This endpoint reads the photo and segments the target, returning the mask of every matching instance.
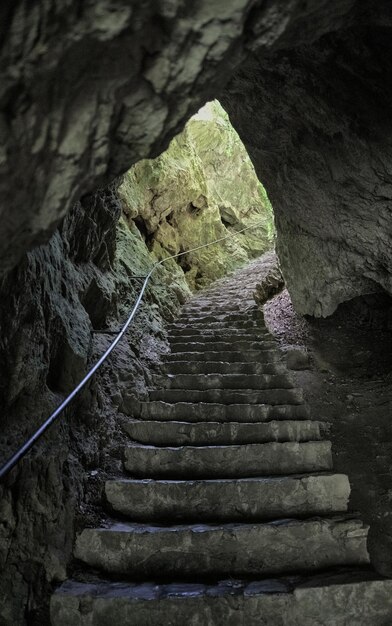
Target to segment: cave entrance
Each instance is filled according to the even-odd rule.
[[[178,262],[191,289],[199,289],[273,248],[275,235],[272,208],[264,188],[257,176],[246,149],[230,121],[229,116],[218,101],[206,103],[188,122],[182,132],[173,139],[165,152],[156,158],[143,160],[134,165],[127,173],[119,191],[125,221],[134,236],[142,239],[150,254],[158,260],[169,255],[173,255],[229,235],[233,236],[213,246],[179,257]],[[245,232],[237,233],[246,228]]]

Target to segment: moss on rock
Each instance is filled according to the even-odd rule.
[[[211,247],[204,248],[179,257],[178,262],[184,271],[189,286],[193,289],[199,289],[271,248],[274,240],[273,212],[265,191],[257,177],[249,157],[238,135],[231,125],[228,116],[219,103],[215,101],[206,105],[188,122],[183,131],[171,143],[168,149],[157,158],[140,161],[126,175],[119,191],[122,202],[124,215],[130,227],[138,227],[150,249],[159,259],[169,255],[173,255],[229,235],[234,236]],[[249,230],[239,235],[235,232],[252,226]]]

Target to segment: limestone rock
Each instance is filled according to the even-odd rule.
[[[218,102],[214,101],[204,106],[187,124],[184,130],[171,143],[167,151],[156,159],[139,161],[125,176],[119,191],[123,204],[123,211],[128,221],[132,220],[144,234],[150,248],[160,256],[173,255],[231,235],[230,239],[179,257],[178,262],[185,272],[187,281],[191,288],[200,288],[242,264],[250,258],[257,256],[269,249],[273,244],[274,233],[272,209],[264,189],[255,174],[253,166],[240,139],[230,123],[227,115]],[[235,232],[248,227],[248,231],[239,234]]]
[[[140,287],[140,280],[131,280],[132,275],[146,275],[155,261],[137,230],[133,233],[124,222],[118,223],[120,208],[115,184],[78,202],[47,244],[28,254],[20,265],[3,280],[0,287],[0,398],[1,420],[0,453],[2,462],[14,452],[84,375],[88,365],[102,355],[113,336],[91,332],[117,327],[126,319]],[[155,343],[162,341],[163,319],[171,319],[179,303],[185,300],[189,291],[180,268],[174,263],[170,268],[159,268],[146,297],[147,306],[142,307],[129,334],[106,368],[72,408],[12,473],[0,492],[1,551],[0,623],[6,625],[23,624],[24,616],[28,616],[29,623],[46,624],[44,601],[54,583],[65,579],[65,569],[71,554],[76,510],[94,510],[94,504],[85,500],[86,469],[116,465],[120,458],[115,446],[120,430],[116,415],[125,387],[131,385],[141,394],[145,388]],[[111,391],[113,398],[102,393],[102,387]]]
[[[255,301],[261,308],[269,299],[281,292],[285,285],[283,275],[277,262],[268,272],[262,282],[257,284],[255,289],[254,296]]]
[[[390,206],[392,195],[392,183],[388,171],[392,148],[389,110],[392,87],[390,35],[378,25],[387,18],[383,11],[385,6],[383,2],[376,8],[381,10],[379,19],[369,11],[364,13],[364,23],[306,45],[297,46],[295,51],[281,51],[275,54],[258,53],[238,71],[221,100],[247,148],[257,171],[264,183],[274,208],[277,232],[277,249],[284,278],[297,313],[328,317],[340,303],[361,295],[383,291],[392,294],[392,270],[390,250],[391,232]]]
[[[111,181],[141,159],[159,154],[183,125],[204,103],[217,95],[232,74],[234,68],[251,51],[259,47],[265,48],[307,41],[347,23],[346,15],[354,4],[354,0],[329,3],[319,0],[309,6],[297,0],[288,6],[280,0],[270,5],[258,0],[201,1],[184,5],[183,0],[134,2],[128,0],[83,2],[72,0],[56,5],[48,1],[32,7],[30,0],[5,0],[0,10],[0,69],[2,73],[0,84],[0,195],[1,201],[0,266],[3,271],[12,268],[25,250],[48,240],[61,219],[81,196]]]

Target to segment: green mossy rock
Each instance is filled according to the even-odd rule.
[[[258,179],[248,155],[239,137],[231,125],[228,116],[218,102],[206,104],[187,124],[183,131],[171,143],[168,149],[156,159],[144,160],[136,164],[126,175],[119,191],[123,206],[123,213],[130,227],[137,225],[150,249],[158,259],[179,253],[229,235],[233,237],[212,246],[179,257],[177,261],[184,271],[189,286],[193,289],[201,288],[232,270],[272,248],[274,237],[273,212],[265,191]],[[251,225],[255,226],[242,234],[235,234],[240,230]]]

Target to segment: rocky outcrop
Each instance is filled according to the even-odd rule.
[[[154,261],[137,228],[132,231],[122,220],[118,225],[121,209],[116,184],[78,202],[48,243],[28,254],[20,265],[3,280],[0,290],[0,324],[2,331],[0,348],[1,414],[0,452],[3,461],[24,441],[84,375],[88,365],[100,356],[113,337],[98,331],[116,330],[127,315],[139,290],[140,282],[130,277],[146,274]],[[78,518],[95,517],[95,502],[99,502],[98,474],[111,472],[120,462],[119,443],[122,439],[118,408],[131,388],[143,397],[151,376],[150,372],[157,348],[164,346],[163,319],[171,319],[179,303],[185,301],[188,291],[181,269],[174,263],[168,268],[159,268],[135,322],[115,354],[74,406],[19,465],[0,488],[0,624],[48,624],[45,606],[53,584],[65,579]]]
[[[227,115],[218,102],[206,104],[187,124],[183,132],[178,135],[163,154],[154,160],[141,160],[127,173],[119,190],[125,216],[128,222],[133,221],[144,235],[149,248],[160,257],[182,253],[178,260],[185,273],[188,284],[194,289],[208,285],[211,281],[238,267],[251,258],[258,256],[273,246],[274,231],[272,208],[262,185],[257,178],[252,164],[240,139],[230,123]],[[225,239],[217,244],[188,253],[183,252],[220,239]]]
[[[392,90],[390,31],[372,23],[371,15],[366,15],[367,25],[329,35],[311,44],[272,54],[258,53],[236,75],[222,100],[250,153],[258,174],[262,175],[275,212],[277,235],[277,249],[284,277],[297,312],[318,316],[329,316],[340,303],[363,294],[386,291],[392,296],[392,263],[390,254],[392,181],[389,164],[392,156],[392,129],[390,117],[390,102]]]
[[[255,285],[254,298],[257,305],[262,309],[263,305],[275,295],[281,292],[285,285],[279,264],[279,260],[274,252],[264,255],[264,271],[260,281]]]

